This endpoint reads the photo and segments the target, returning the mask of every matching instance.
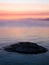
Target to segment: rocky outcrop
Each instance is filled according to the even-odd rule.
[[[48,50],[47,49],[43,47],[36,44],[37,43],[27,42],[21,42],[14,44],[4,48],[4,50],[8,51],[9,52],[15,52],[27,54],[35,54],[44,53]]]

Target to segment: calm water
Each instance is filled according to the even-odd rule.
[[[49,27],[22,27],[24,28],[20,27],[12,27],[14,28],[10,27],[0,27],[0,65],[49,65]],[[7,52],[3,50],[4,45],[5,46],[9,46],[7,45],[13,44],[17,42],[19,42],[20,41],[24,41],[35,42],[40,45],[47,48],[48,50],[48,52],[41,54],[33,55],[35,54],[29,55],[16,53],[11,52],[13,53],[9,52]]]

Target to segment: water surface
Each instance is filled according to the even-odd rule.
[[[0,27],[0,65],[49,65],[49,27]],[[22,54],[10,52],[7,52],[3,50],[3,47],[6,46],[19,42],[22,41],[34,42],[48,49],[48,52],[41,54],[33,55],[35,54],[32,55]]]

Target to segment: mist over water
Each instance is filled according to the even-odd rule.
[[[27,41],[34,42],[47,41],[49,40],[49,27],[4,27],[0,28],[0,43],[12,42],[17,41],[15,42],[22,41]]]

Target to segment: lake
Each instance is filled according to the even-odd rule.
[[[49,65],[49,27],[0,27],[0,65]],[[27,54],[29,55],[25,54],[22,54],[10,52],[5,51],[3,48],[4,47],[9,45],[14,44],[18,42],[21,42],[19,41],[24,41],[33,42],[37,43],[37,44],[42,46],[48,49],[48,52],[40,54]]]

